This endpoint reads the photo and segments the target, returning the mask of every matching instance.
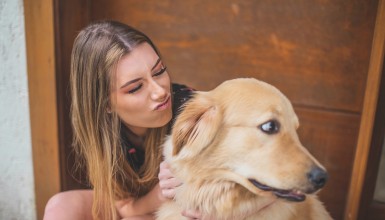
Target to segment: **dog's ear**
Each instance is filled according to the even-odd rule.
[[[222,119],[222,114],[218,105],[217,107],[214,102],[206,93],[200,92],[195,95],[190,101],[186,103],[185,107],[178,117],[173,127],[172,137],[173,147],[173,156],[177,155],[183,149],[184,156],[191,156],[195,155],[201,151],[212,142],[221,123]]]

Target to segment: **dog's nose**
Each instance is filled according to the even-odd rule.
[[[328,177],[328,175],[326,171],[318,167],[313,167],[311,171],[308,174],[308,179],[315,188],[315,189],[319,189],[323,187],[327,181]]]

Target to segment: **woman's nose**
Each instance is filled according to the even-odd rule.
[[[155,81],[154,80],[151,84],[151,98],[156,101],[162,101],[166,98],[167,94],[167,91],[160,85]]]

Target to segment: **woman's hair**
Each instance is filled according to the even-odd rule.
[[[71,59],[71,70],[70,81],[72,102],[71,109],[71,117],[74,134],[74,150],[83,162],[87,171],[89,180],[94,190],[93,214],[95,218],[108,219],[117,219],[115,200],[131,197],[140,197],[152,189],[158,182],[157,176],[161,160],[160,145],[167,129],[166,127],[149,129],[144,143],[145,155],[145,161],[138,173],[133,170],[126,160],[122,147],[121,132],[122,123],[116,113],[109,111],[111,100],[110,94],[114,84],[117,62],[125,55],[129,53],[139,44],[148,43],[160,57],[160,55],[152,41],[143,33],[122,23],[110,21],[104,21],[90,24],[80,32],[76,38],[73,47]]]

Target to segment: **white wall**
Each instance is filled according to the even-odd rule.
[[[24,25],[23,0],[0,0],[0,219],[25,220],[31,220],[36,219],[32,155],[30,128],[26,59],[25,32]]]

